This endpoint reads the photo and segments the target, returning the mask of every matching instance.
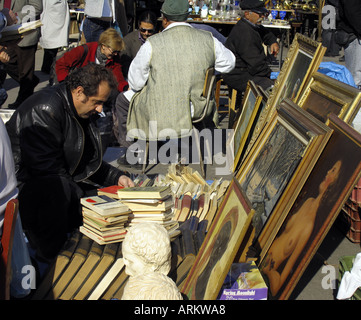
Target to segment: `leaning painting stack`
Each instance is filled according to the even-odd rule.
[[[239,255],[255,261],[268,287],[268,299],[281,300],[289,299],[299,280],[336,219],[361,174],[361,135],[352,128],[352,123],[361,106],[361,91],[322,73],[319,67],[326,49],[319,43],[297,33],[294,39],[281,70],[270,92],[264,92],[250,81],[244,96],[240,115],[235,118],[234,135],[227,138],[234,156],[233,171],[237,180],[255,212],[251,226],[253,233],[248,239],[250,244]],[[220,280],[224,278],[226,270],[221,271],[216,264],[214,270]],[[188,285],[184,293],[193,298],[192,285]],[[204,282],[203,287],[209,291],[210,285]]]
[[[122,241],[126,233],[126,224],[128,221],[129,215],[131,211],[128,206],[116,200],[104,195],[97,195],[99,196],[87,197],[81,199],[83,219],[83,224],[80,228],[81,232],[93,240],[100,244],[104,244]]]
[[[105,243],[104,252],[116,247],[107,258],[117,261],[122,255],[122,243],[110,243],[123,240],[127,221],[131,225],[140,221],[157,221],[163,224],[174,219],[181,233],[172,238],[174,264],[169,274],[185,297],[191,300],[214,300],[220,297],[225,280],[233,264],[253,262],[267,287],[267,299],[281,300],[290,299],[296,286],[361,177],[361,134],[352,128],[353,120],[361,108],[361,91],[317,71],[326,49],[321,44],[297,33],[274,86],[270,92],[266,92],[250,81],[243,98],[241,111],[234,119],[233,132],[226,139],[232,153],[232,180],[224,184],[216,181],[210,186],[204,181],[194,181],[187,170],[175,170],[170,165],[168,186],[160,193],[157,187],[125,188],[108,193],[111,199],[99,193],[97,197],[82,198],[84,223],[80,230],[99,243]],[[116,274],[109,272],[99,281],[89,276],[92,270],[84,274],[94,293],[101,288],[102,294],[96,295],[96,299],[121,299],[128,279],[123,269],[118,267]],[[62,250],[51,274],[52,298],[57,299],[54,275],[59,275],[58,281],[62,281],[68,273],[56,271],[79,262],[79,251]],[[103,206],[122,206],[123,212],[98,211]],[[89,244],[85,260],[92,256]],[[168,200],[173,211],[168,213]],[[106,286],[102,281],[111,279]],[[84,294],[81,299],[91,299]]]

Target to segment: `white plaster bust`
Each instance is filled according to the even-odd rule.
[[[182,296],[173,280],[165,275],[159,272],[151,272],[131,277],[129,277],[128,281],[124,289],[123,293],[122,300],[183,300]]]
[[[171,265],[171,248],[169,236],[167,230],[160,224],[152,222],[143,222],[130,227],[123,241],[122,250],[124,263],[126,267],[125,271],[129,276],[133,276],[156,271],[166,275],[169,273]]]

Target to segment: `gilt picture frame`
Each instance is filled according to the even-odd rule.
[[[325,123],[327,122],[329,113],[333,113],[346,122],[346,123],[351,124],[361,106],[361,91],[347,84],[319,72],[315,72],[307,84],[303,93],[298,99],[297,104],[321,121]]]
[[[242,111],[240,115],[236,121],[233,132],[231,132],[227,140],[226,145],[227,150],[229,150],[226,155],[231,155],[233,158],[228,162],[232,164],[231,172],[234,172],[242,157],[252,134],[254,130],[254,125],[257,121],[261,112],[260,107],[263,99],[261,94],[256,86],[253,81],[248,81],[247,87],[243,99],[242,106]]]
[[[195,261],[184,282],[180,290],[184,294],[191,300],[215,300],[217,297],[232,263],[248,230],[254,213],[237,180],[233,178],[230,183],[225,195],[208,232],[200,248]]]
[[[254,144],[260,133],[264,127],[266,123],[267,119],[267,103],[269,95],[269,91],[264,90],[261,86],[258,86],[258,89],[262,96],[262,99],[261,104],[259,108],[259,113],[252,129],[252,133],[249,140],[245,153],[243,155],[242,159],[245,158]]]
[[[270,245],[265,248],[260,257],[259,269],[269,288],[269,299],[287,300],[292,292],[332,225],[354,186],[361,176],[361,135],[355,130],[332,113],[326,123],[332,131],[332,135],[287,216]]]
[[[303,92],[305,85],[309,80],[312,74],[317,71],[325,53],[326,48],[322,46],[322,43],[315,41],[308,37],[297,33],[294,38],[280,72],[276,80],[273,88],[270,94],[267,107],[268,113],[267,119],[270,119],[277,106],[285,98],[291,99],[295,103],[302,92]]]
[[[284,99],[277,108],[271,120],[263,130],[238,171],[236,177],[255,211],[252,224],[255,229],[254,246],[256,251],[260,252],[271,235],[270,231],[278,222],[283,212],[288,209],[293,202],[331,135],[331,130],[323,123],[316,119],[289,99]],[[274,217],[274,209],[279,213]]]

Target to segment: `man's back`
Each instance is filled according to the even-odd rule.
[[[130,105],[142,107],[142,117],[133,122],[135,114],[130,112],[128,123],[128,130],[134,128],[141,128],[147,135],[149,121],[157,121],[158,132],[165,129],[172,129],[168,132],[163,130],[163,134],[176,133],[177,137],[181,136],[181,129],[188,130],[192,128],[192,118],[190,106],[191,101],[194,108],[194,117],[199,116],[205,105],[205,98],[201,96],[205,78],[206,70],[215,65],[215,57],[214,40],[211,33],[195,29],[185,24],[173,26],[159,34],[153,36],[148,39],[152,49],[152,54],[150,62],[150,73],[147,84],[139,94],[135,96]]]

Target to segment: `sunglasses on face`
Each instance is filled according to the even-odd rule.
[[[140,30],[139,28],[140,32],[144,33],[148,32],[149,33],[154,33],[154,29],[150,29],[140,28]]]

